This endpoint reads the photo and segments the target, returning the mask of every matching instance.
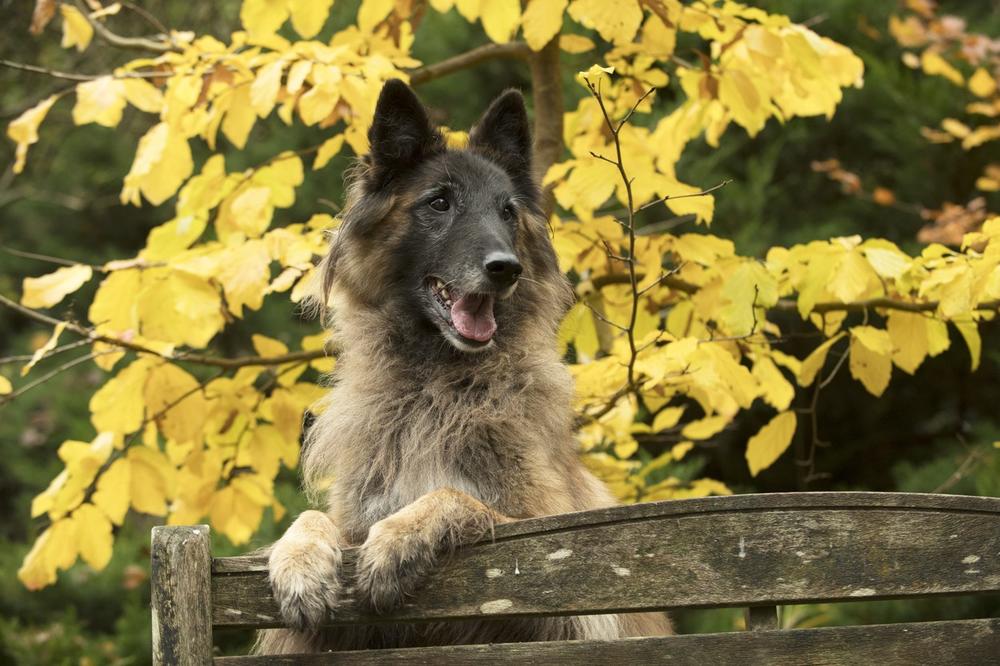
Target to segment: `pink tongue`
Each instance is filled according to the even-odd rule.
[[[463,296],[453,304],[451,311],[452,321],[456,329],[463,337],[480,342],[487,342],[491,339],[497,328],[493,312],[493,295],[471,294]]]

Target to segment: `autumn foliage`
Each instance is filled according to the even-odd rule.
[[[411,56],[415,26],[426,12],[456,11],[492,39],[484,57],[526,56],[558,88],[558,51],[593,54],[594,66],[575,77],[585,96],[551,124],[535,121],[538,138],[562,142],[538,174],[551,193],[553,244],[578,296],[560,336],[577,383],[581,455],[624,502],[729,493],[727,486],[712,477],[680,482],[672,467],[756,405],[770,409],[770,420],[745,444],[746,465],[754,476],[783,456],[796,434],[814,444],[820,440],[810,413],[792,407],[798,392],[816,395],[843,366],[874,398],[886,391],[895,372],[911,373],[961,339],[974,371],[981,360],[980,328],[993,320],[1000,302],[1000,217],[984,214],[956,245],[930,244],[914,256],[886,240],[843,237],[769,249],[764,257],[739,256],[733,242],[698,229],[674,234],[670,225],[642,224],[639,213],[652,209],[708,227],[724,183],[690,183],[677,168],[688,143],[699,139],[716,148],[737,131],[755,135],[769,123],[794,123],[798,117],[833,116],[844,96],[864,82],[863,62],[846,47],[786,18],[738,3],[665,0],[529,0],[364,0],[353,24],[330,33],[327,23],[332,0],[244,0],[240,26],[227,42],[187,31],[143,40],[147,55],[48,97],[9,124],[7,135],[17,146],[17,172],[23,168],[47,113],[56,104],[72,105],[73,122],[117,127],[129,105],[150,118],[122,187],[121,202],[137,206],[173,202],[173,217],[152,231],[139,254],[97,266],[72,264],[24,281],[20,310],[54,330],[22,374],[70,337],[86,339],[107,381],[90,397],[92,442],[66,441],[57,452],[66,467],[32,503],[31,514],[46,525],[18,574],[28,588],[44,587],[80,558],[98,570],[111,558],[115,530],[133,510],[183,525],[206,520],[237,545],[249,541],[266,511],[283,514],[273,486],[278,470],[297,466],[303,415],[322,393],[321,376],[336,364],[319,325],[289,347],[280,331],[253,331],[243,318],[272,298],[302,304],[313,292],[313,268],[339,223],[331,213],[287,219],[299,186],[329,166],[335,154],[367,152],[366,133],[382,83],[393,78],[421,80],[440,75]],[[961,141],[970,148],[1000,138],[996,55],[961,57],[967,47],[957,35],[934,28],[935,14],[917,10],[900,15],[889,29],[919,68],[952,81],[986,122],[974,128],[946,119],[926,133],[931,141]],[[280,152],[252,168],[233,170],[226,158],[252,141],[255,125],[269,117],[327,130],[325,142],[304,150]],[[84,51],[102,33],[119,5],[40,3],[39,22],[62,20],[63,46]],[[99,282],[86,326],[43,314],[90,281]],[[801,359],[780,350],[790,322],[815,336],[811,353]],[[212,345],[223,330],[243,337],[256,351],[252,356],[220,356]],[[672,434],[676,444],[650,452],[643,438]],[[979,185],[984,191],[999,187],[995,170],[986,169]],[[542,118],[546,99],[535,89],[535,116]],[[0,375],[0,393],[17,394],[16,387]],[[662,94],[667,113],[652,114]],[[450,131],[448,140],[460,144],[465,135]]]

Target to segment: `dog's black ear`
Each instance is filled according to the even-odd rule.
[[[531,170],[531,131],[523,96],[516,90],[508,90],[493,102],[469,134],[469,148],[482,152],[502,167],[515,182],[519,189],[530,191],[534,189]]]
[[[378,99],[372,125],[368,133],[374,180],[379,187],[391,180],[393,176],[414,166],[444,148],[444,139],[431,123],[423,106],[410,87],[399,79],[391,79],[385,83]]]

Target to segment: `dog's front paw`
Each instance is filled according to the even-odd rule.
[[[377,613],[386,613],[400,606],[406,597],[411,595],[434,565],[436,558],[435,547],[425,537],[402,522],[387,518],[373,525],[366,540],[360,549],[357,562],[355,594],[360,603]]]
[[[283,538],[274,545],[269,558],[269,576],[273,595],[279,606],[283,620],[289,626],[300,631],[314,631],[320,627],[337,606],[341,598],[342,586],[340,577],[341,551],[337,545],[326,540],[312,540],[301,538]]]

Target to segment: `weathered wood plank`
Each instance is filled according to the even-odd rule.
[[[856,666],[860,664],[878,664],[882,666],[911,666],[915,664],[947,664],[951,666],[979,666],[995,663],[1000,652],[1000,619],[972,620],[732,633],[689,635],[661,638],[639,638],[614,641],[574,641],[400,649],[302,655],[216,658],[216,666],[264,666],[295,665],[308,666],[390,664],[473,664],[480,666],[499,664],[577,665],[582,663],[669,664],[700,666],[745,666],[749,664],[767,664],[771,666],[800,666],[807,664],[834,666]]]
[[[792,492],[788,493],[765,493],[659,501],[528,519],[496,526],[494,541],[530,534],[580,528],[607,523],[625,522],[671,516],[692,516],[706,513],[735,512],[767,510],[897,508],[909,510],[924,510],[1000,514],[1000,498],[941,494],[881,492]],[[243,573],[249,571],[266,571],[266,557],[256,556],[217,558],[213,564],[213,573]]]
[[[746,625],[746,629],[750,631],[761,631],[778,629],[779,623],[778,607],[773,605],[766,606],[755,606],[747,608],[744,613]]]
[[[151,540],[152,629],[153,663],[157,666],[203,666],[212,662],[211,596],[211,559],[209,530],[206,525],[193,526],[166,526],[153,528]]]
[[[967,503],[917,495],[916,509],[905,508],[904,497],[881,497],[887,507],[869,502],[855,509],[824,496],[807,509],[778,508],[781,503],[712,502],[687,513],[673,509],[657,514],[637,505],[632,512],[614,510],[615,522],[578,516],[575,524],[558,517],[553,528],[536,533],[516,533],[465,548],[429,577],[425,587],[393,614],[369,617],[348,603],[329,624],[500,616],[599,613],[677,608],[743,606],[993,592],[1000,590],[1000,502],[972,502],[973,510],[962,509]],[[244,559],[245,572],[213,575],[213,622],[221,626],[277,626],[278,611],[270,593],[265,571]],[[350,577],[355,552],[346,551],[344,567]],[[218,559],[215,571],[234,571]]]

